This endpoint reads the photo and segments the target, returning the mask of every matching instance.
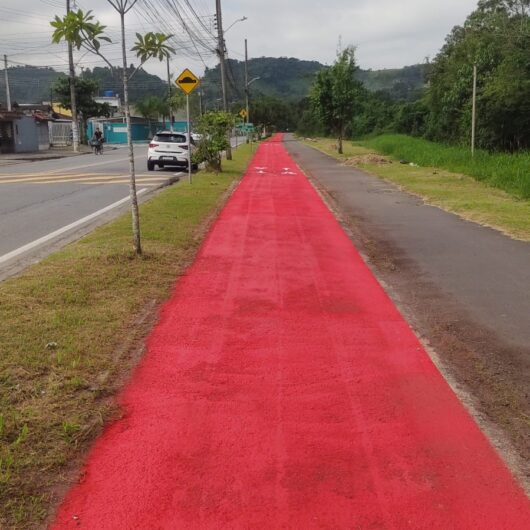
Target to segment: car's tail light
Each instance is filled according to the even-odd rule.
[[[187,145],[183,145],[179,147],[183,148],[181,149],[188,150],[189,148],[189,146]]]
[[[150,143],[149,146],[149,148],[154,148],[159,146],[159,144],[157,143]]]

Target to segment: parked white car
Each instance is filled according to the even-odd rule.
[[[166,166],[177,166],[187,168],[190,153],[192,156],[196,148],[193,138],[189,142],[187,133],[172,132],[170,131],[158,131],[149,144],[148,150],[147,169],[152,172],[157,165],[160,169]],[[188,152],[191,146],[191,153]]]

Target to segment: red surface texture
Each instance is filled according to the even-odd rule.
[[[278,137],[260,147],[243,181],[213,227],[197,259],[177,285],[149,339],[147,353],[120,398],[126,415],[108,428],[90,452],[82,482],[73,487],[59,511],[53,528],[58,529],[375,529],[530,529],[530,502],[444,380],[400,314],[375,279],[329,210],[291,159]]]

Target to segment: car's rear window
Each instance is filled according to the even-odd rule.
[[[174,143],[187,143],[186,136],[178,134],[158,134],[152,139],[155,141]]]

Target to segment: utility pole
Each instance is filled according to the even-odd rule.
[[[248,46],[247,39],[245,39],[245,84],[246,106],[246,120],[247,126],[250,121],[249,116],[249,101],[248,68]]]
[[[223,110],[228,113],[227,94],[226,70],[225,57],[225,45],[222,18],[221,0],[216,0],[216,11],[218,35],[218,50],[220,62],[221,83],[222,89],[222,94]],[[228,136],[228,147],[226,151],[227,160],[232,160],[232,153],[230,139],[231,141],[231,134],[229,131]]]
[[[4,55],[5,80],[6,90],[7,110],[10,111],[12,110],[11,104],[10,89],[8,72],[8,68],[7,55]]]
[[[473,69],[473,89],[472,112],[472,128],[471,149],[471,153],[473,157],[475,153],[476,128],[476,107],[477,85],[477,66],[478,65],[474,64]]]
[[[173,119],[171,101],[171,87],[172,89],[171,82],[170,67],[170,63],[169,54],[167,57],[167,68],[168,90],[168,101],[169,115],[170,127],[170,131],[173,132]]]
[[[73,47],[71,42],[68,42],[69,73],[70,96],[71,100],[72,124],[72,134],[73,148],[74,152],[79,152],[79,131],[77,117],[76,92],[75,89],[75,72],[73,54]],[[70,4],[70,0],[66,0],[66,9],[68,15],[71,11]]]

